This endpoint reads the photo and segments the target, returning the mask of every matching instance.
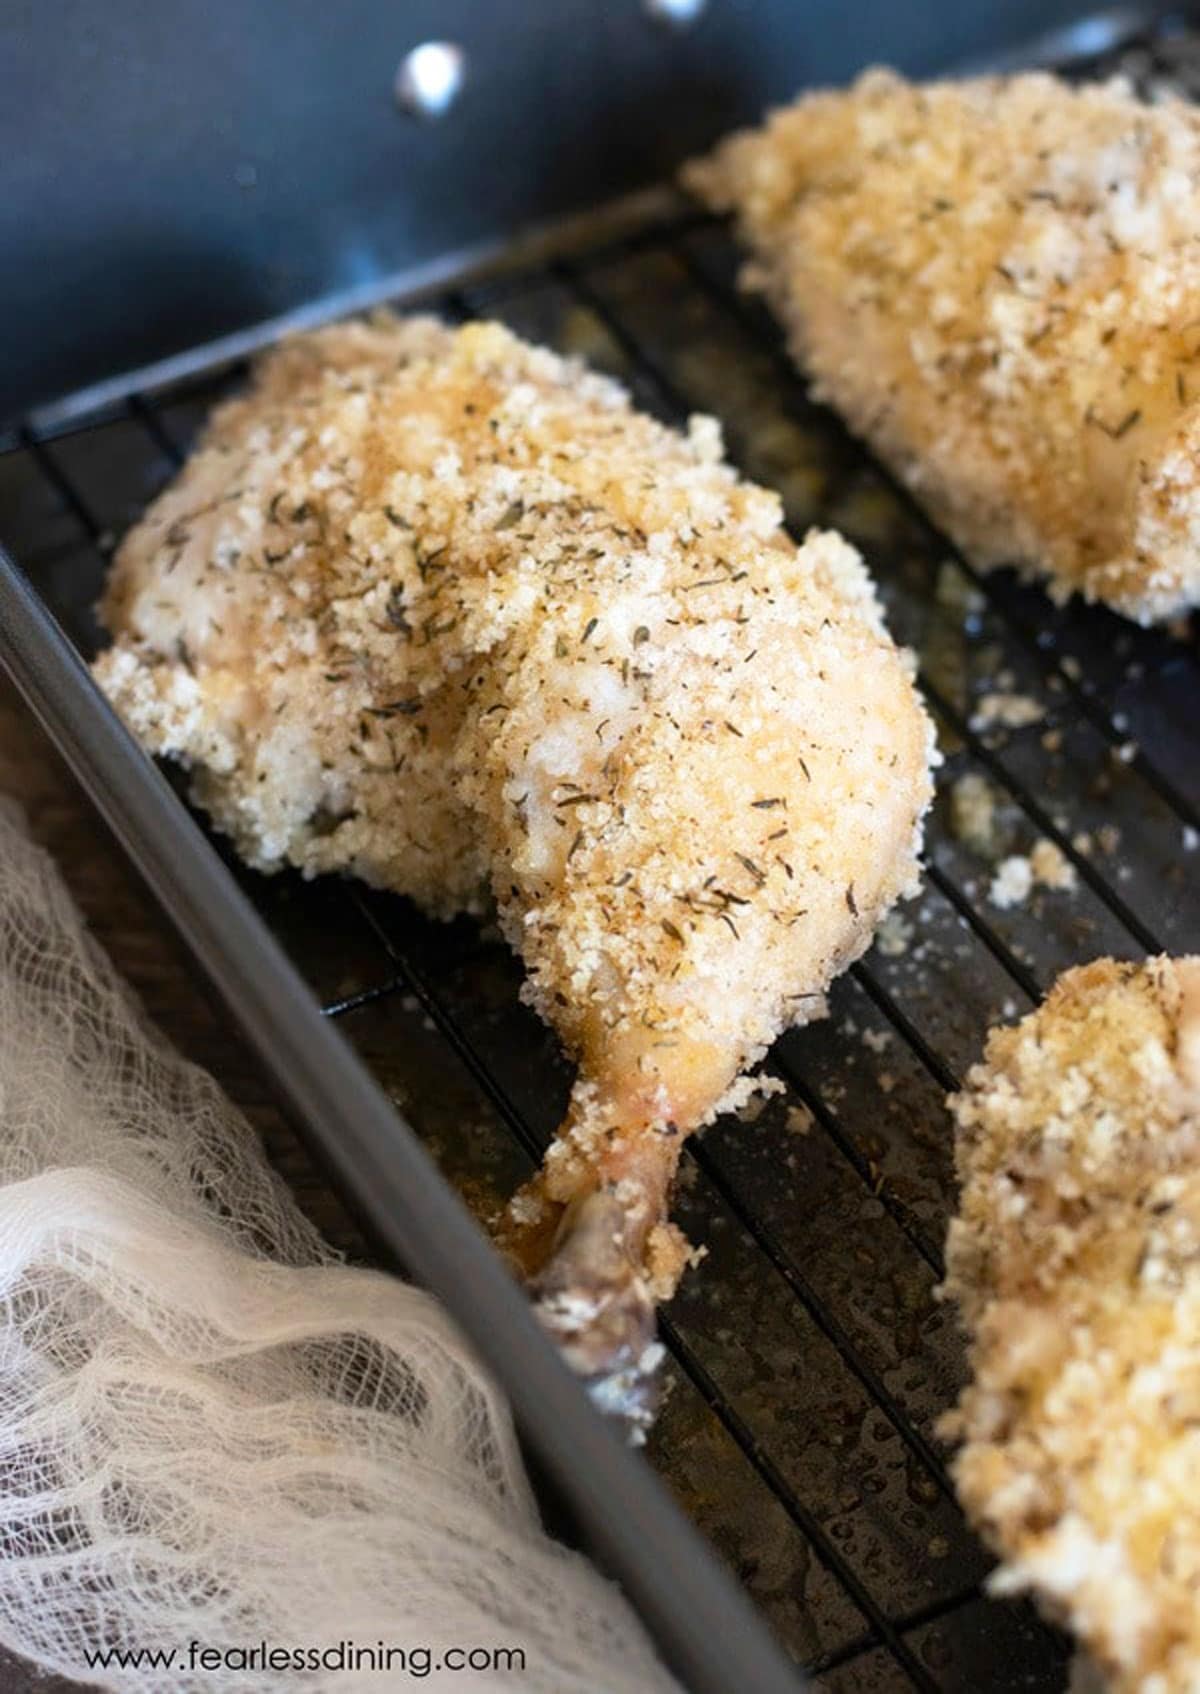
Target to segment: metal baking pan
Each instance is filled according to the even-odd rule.
[[[1068,1648],[1024,1606],[983,1600],[987,1561],[959,1514],[932,1426],[963,1378],[962,1345],[934,1294],[953,1187],[944,1095],[978,1051],[988,1021],[1025,1008],[1063,966],[1100,952],[1200,949],[1191,849],[1200,839],[1196,640],[1138,630],[1097,609],[1060,608],[1003,573],[980,581],[804,389],[763,312],[736,294],[729,231],[651,181],[716,133],[798,88],[885,58],[915,72],[1007,51],[1042,28],[1053,34],[1024,56],[1193,85],[1200,56],[1185,21],[1007,4],[982,13],[852,3],[840,9],[712,0],[686,28],[689,7],[560,5],[353,7],[355,30],[296,0],[289,8],[173,7],[170,29],[142,6],[68,6],[55,22],[31,15],[5,71],[23,85],[0,125],[27,191],[8,246],[30,260],[0,280],[14,357],[2,379],[0,414],[12,417],[0,477],[0,582],[0,655],[230,1008],[314,1146],[398,1261],[443,1298],[507,1389],[554,1511],[623,1583],[686,1685],[696,1691],[795,1688],[807,1673],[836,1691],[1060,1689]],[[894,632],[916,649],[948,759],[930,832],[928,881],[907,936],[875,950],[834,989],[830,1020],[782,1039],[769,1062],[786,1087],[755,1122],[715,1125],[690,1151],[678,1210],[709,1256],[662,1317],[672,1388],[647,1453],[719,1554],[721,1569],[640,1457],[620,1449],[542,1339],[520,1295],[421,1145],[477,1210],[521,1177],[552,1131],[569,1079],[551,1037],[516,1001],[517,965],[473,924],[426,924],[402,901],[352,887],[246,874],[127,738],[81,666],[98,639],[91,613],[112,541],[172,472],[209,405],[242,379],[244,354],[290,325],[383,297],[490,315],[613,370],[663,417],[703,408],[721,415],[735,462],[783,492],[791,524],[833,523],[861,546],[881,583]],[[988,873],[949,826],[954,784],[968,772],[988,777],[1011,851],[1049,834],[1077,863],[1077,895],[1003,913],[988,902]],[[460,103],[439,124],[415,125],[393,107],[391,73],[409,48],[434,33],[462,45],[468,73]],[[978,695],[999,685],[1039,701],[1042,721],[1011,734],[974,725]],[[60,106],[76,92],[90,152],[40,110],[47,80]],[[145,231],[168,232],[144,270]]]

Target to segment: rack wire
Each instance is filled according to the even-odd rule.
[[[1061,1688],[1068,1647],[1023,1604],[983,1602],[988,1561],[960,1515],[935,1425],[965,1376],[961,1342],[936,1293],[953,1194],[951,1138],[943,1101],[976,1055],[988,1023],[1026,1010],[1065,966],[1095,955],[1200,950],[1192,852],[1200,849],[1200,760],[1191,715],[1200,673],[1194,634],[1140,631],[1098,609],[1058,608],[1007,573],[979,576],[805,389],[767,316],[735,290],[736,257],[727,228],[684,204],[616,241],[447,291],[430,304],[453,319],[485,313],[615,372],[647,408],[674,422],[695,409],[720,415],[734,463],[784,494],[790,527],[837,526],[864,550],[881,585],[893,631],[920,655],[920,680],[947,754],[929,832],[926,890],[907,918],[835,987],[828,1021],[784,1036],[767,1063],[784,1086],[753,1122],[725,1121],[688,1145],[677,1211],[687,1232],[709,1252],[661,1320],[672,1387],[648,1453],[752,1592],[788,1646],[827,1690]],[[434,926],[400,900],[346,884],[313,886],[237,873],[334,1018],[483,1215],[538,1160],[559,1116],[570,1077],[551,1037],[518,1002],[519,968],[493,936],[466,922]],[[98,642],[91,613],[113,540],[178,466],[205,411],[245,375],[225,365],[168,388],[142,391],[53,435],[23,425],[0,457],[0,532],[85,654]],[[990,893],[996,860],[1043,838],[1059,847],[1077,886],[1006,909]],[[995,821],[982,851],[958,818],[965,776],[986,781]],[[988,714],[987,694],[1015,695],[1029,721],[1009,729]],[[1152,76],[1162,76],[1162,49],[1137,43]]]

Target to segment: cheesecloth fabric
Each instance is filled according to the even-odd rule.
[[[433,1299],[389,1276],[340,1264],[266,1164],[251,1129],[207,1074],[182,1059],[151,1026],[84,926],[50,859],[28,839],[18,810],[0,801],[0,1641],[44,1666],[121,1694],[410,1688],[602,1694],[675,1688],[617,1589],[541,1531],[504,1400]],[[486,1664],[495,1649],[519,1649],[525,1660]],[[448,1650],[471,1667],[438,1669]]]

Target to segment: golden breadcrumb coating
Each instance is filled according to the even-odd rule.
[[[788,1024],[816,1013],[831,977],[866,947],[885,909],[916,886],[919,821],[930,796],[931,731],[858,556],[837,535],[812,534],[800,549],[783,533],[778,497],[740,480],[722,460],[717,424],[697,417],[682,435],[635,411],[621,387],[487,323],[460,328],[386,318],[321,330],[267,356],[248,395],[221,408],[191,462],[120,548],[103,612],[116,643],[96,664],[99,680],[145,744],[192,766],[198,798],[259,868],[343,869],[412,896],[435,914],[476,906],[489,885],[507,936],[528,965],[528,997],[581,1061],[568,1129],[513,1212],[513,1236],[537,1235],[528,1270],[548,1251],[561,1207],[600,1187],[620,1196],[638,1269],[661,1292],[677,1277],[681,1253],[661,1221],[681,1135],[710,1117],[743,1068]]]
[[[955,1476],[964,1505],[1002,1557],[995,1591],[1030,1590],[1076,1631],[1118,1694],[1195,1694],[1200,1675],[1200,960],[1159,957],[1139,966],[1104,960],[1064,973],[1040,1010],[989,1037],[985,1057],[952,1105],[959,1127],[960,1214],[948,1236],[948,1285],[971,1331],[974,1377],[947,1429],[964,1441]]]
[[[817,92],[772,115],[762,130],[736,135],[688,172],[688,183],[716,207],[734,210],[755,258],[747,279],[765,291],[787,327],[794,356],[812,373],[816,388],[897,472],[977,564],[1017,563],[1049,577],[1056,598],[1077,590],[1143,622],[1166,619],[1200,602],[1200,123],[1200,113],[1178,100],[1147,107],[1121,82],[1075,88],[1045,73],[916,86],[887,71],[870,71],[847,92]]]

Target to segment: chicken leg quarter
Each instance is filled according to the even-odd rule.
[[[196,797],[254,866],[346,871],[411,896],[435,916],[495,903],[506,935],[528,966],[526,995],[579,1062],[567,1120],[538,1177],[513,1200],[500,1234],[572,1362],[622,1410],[639,1410],[655,1301],[672,1291],[688,1252],[665,1212],[682,1140],[738,1095],[740,1074],[786,1026],[818,1015],[829,980],[867,946],[880,915],[916,883],[920,820],[930,794],[931,731],[858,556],[835,534],[813,534],[799,548],[783,533],[777,496],[739,480],[722,461],[717,425],[696,417],[684,436],[636,412],[621,387],[487,323],[453,331],[430,320],[382,319],[332,328],[289,343],[262,361],[252,392],[218,411],[199,451],[120,548],[103,612],[115,642],[96,664],[100,681],[145,745],[191,766]]]
[[[1176,99],[1146,104],[1123,82],[1076,86],[1042,73],[915,85],[876,69],[845,90],[810,92],[755,131],[734,135],[687,171],[687,182],[714,207],[732,211],[754,257],[744,280],[766,292],[818,397],[827,399],[905,482],[979,567],[1011,563],[1044,577],[1057,600],[1077,591],[1144,623],[1173,619],[1200,604],[1200,336],[1200,111]]]

